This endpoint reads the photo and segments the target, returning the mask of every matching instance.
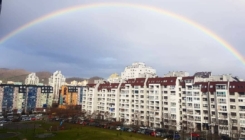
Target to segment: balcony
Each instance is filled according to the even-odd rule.
[[[218,104],[226,104],[226,102],[218,102]]]
[[[201,121],[201,119],[199,118],[195,118],[195,121]]]
[[[187,111],[187,114],[193,114],[193,112],[191,112]]]
[[[221,119],[226,119],[224,120],[228,119],[228,117],[223,115],[219,115],[218,118]]]
[[[240,119],[245,119],[245,116],[240,116]]]
[[[208,117],[208,113],[204,113],[203,116]]]

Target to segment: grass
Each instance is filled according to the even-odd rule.
[[[64,127],[66,130],[53,131],[52,133],[56,133],[54,137],[44,138],[46,140],[159,140],[163,138],[157,138],[145,135],[138,134],[134,133],[124,132],[119,131],[100,128],[87,126],[83,126],[76,124],[71,124],[63,123]],[[5,139],[7,140],[22,140],[26,138],[28,140],[35,140],[39,138],[34,137],[38,134],[46,133],[50,133],[46,130],[48,130],[52,124],[54,130],[59,124],[60,123],[54,122],[43,122],[39,121],[41,122],[36,122],[22,123],[19,125],[22,126],[18,129],[11,129],[7,128],[3,129],[0,130],[0,135],[1,133],[12,132],[18,132],[19,134],[20,135],[10,138]],[[35,126],[41,125],[41,127],[37,128],[34,131],[34,127],[25,128],[25,126],[31,125],[35,124]]]

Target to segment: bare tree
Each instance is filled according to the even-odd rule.
[[[109,120],[111,116],[111,115],[107,110],[104,114],[104,117],[108,122]]]
[[[134,112],[134,117],[135,119],[133,120],[136,120],[136,125],[139,126],[140,113],[141,112],[136,111],[138,112]]]

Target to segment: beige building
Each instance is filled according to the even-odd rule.
[[[108,82],[113,83],[120,83],[121,81],[121,77],[116,73],[112,73],[114,74],[111,74],[109,78],[107,80]]]

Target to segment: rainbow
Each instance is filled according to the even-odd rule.
[[[181,21],[189,25],[198,29],[204,33],[209,36],[220,44],[230,52],[239,60],[244,64],[245,64],[245,60],[241,54],[232,46],[227,42],[213,32],[199,24],[187,18],[180,15],[178,15],[169,11],[161,9],[156,7],[145,5],[134,4],[128,3],[92,3],[94,4],[89,4],[79,5],[71,7],[56,11],[52,13],[45,15],[26,24],[20,27],[6,35],[2,38],[0,40],[0,44],[4,43],[6,41],[17,34],[37,24],[55,17],[60,16],[67,13],[74,12],[79,10],[83,10],[95,8],[104,7],[124,7],[140,9],[147,10],[161,14]]]

